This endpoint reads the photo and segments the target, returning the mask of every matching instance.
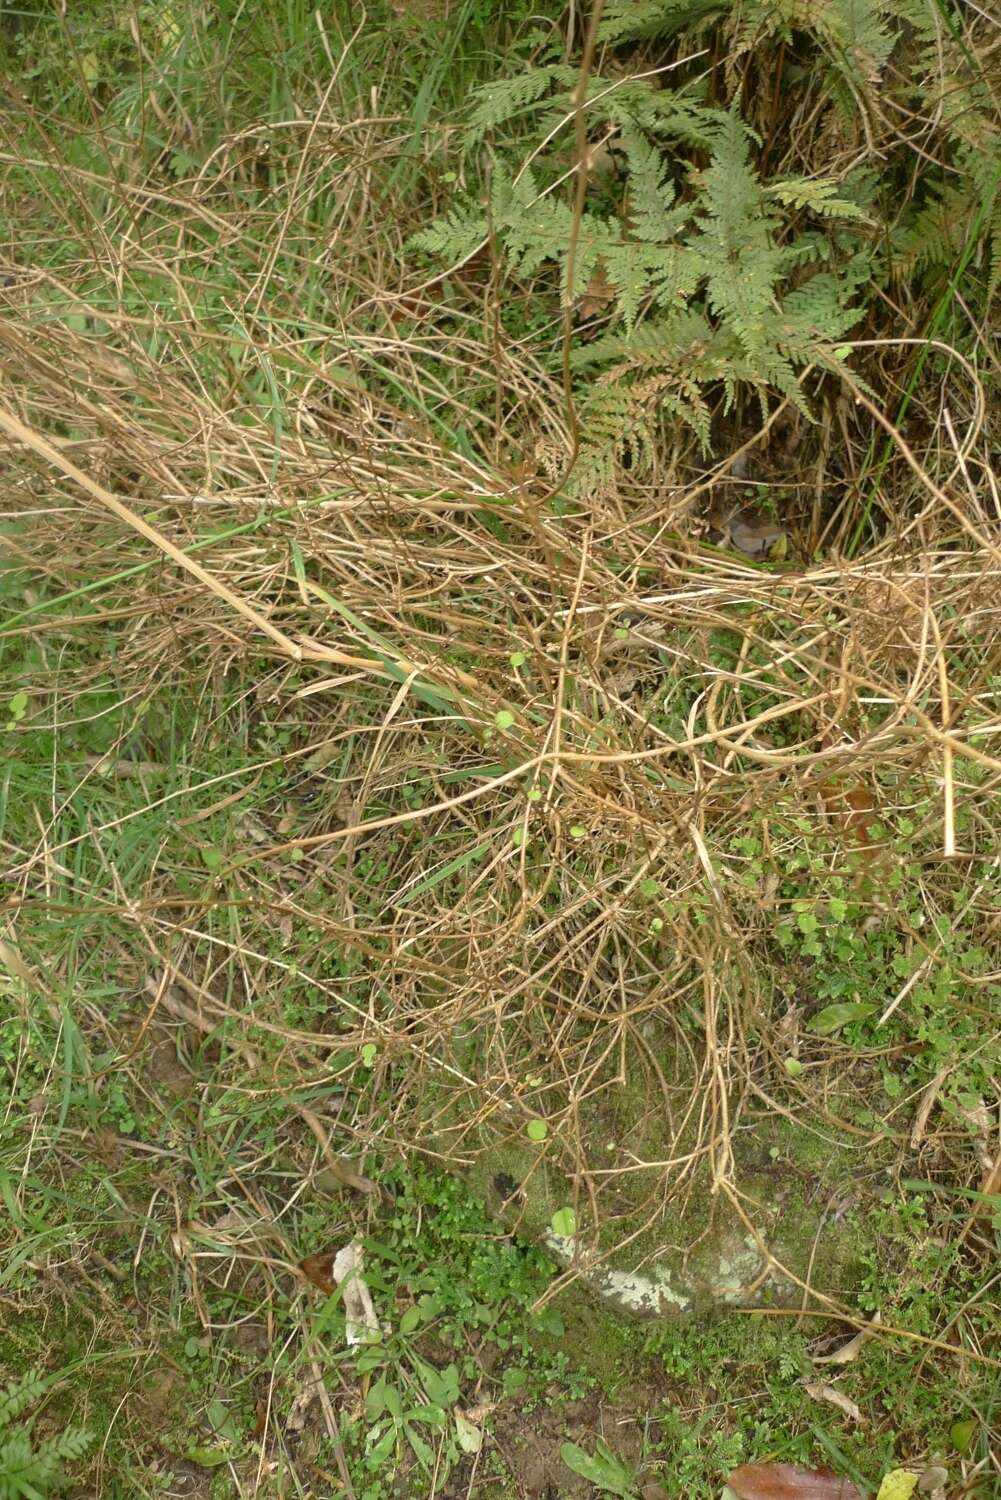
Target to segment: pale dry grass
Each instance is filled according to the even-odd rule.
[[[732,844],[757,812],[776,843],[840,833],[875,915],[893,905],[889,872],[905,851],[872,851],[869,825],[898,806],[919,806],[927,908],[996,858],[1001,517],[979,376],[959,359],[922,398],[930,429],[919,454],[852,385],[824,393],[822,436],[776,458],[772,419],[694,480],[687,443],[665,454],[657,482],[555,507],[546,454],[558,470],[575,446],[562,384],[490,317],[498,269],[456,310],[407,285],[398,236],[371,221],[370,175],[398,139],[381,118],[338,124],[319,114],[288,125],[288,209],[261,227],[224,190],[246,141],[235,138],[184,185],[109,184],[103,218],[84,206],[82,173],[66,169],[66,200],[87,217],[88,256],[55,272],[14,265],[0,318],[2,501],[13,556],[31,577],[9,631],[56,657],[73,628],[115,629],[119,693],[138,706],[166,691],[247,716],[280,711],[297,724],[288,746],[257,751],[194,813],[176,792],[178,827],[225,810],[231,837],[215,896],[184,900],[159,862],[135,888],[109,866],[100,907],[128,936],[139,994],[154,975],[144,1029],[162,1011],[210,1033],[223,1021],[249,1095],[335,1089],[328,1127],[335,1151],[377,1163],[414,1150],[459,1165],[545,1116],[551,1157],[601,1223],[628,1173],[647,1224],[700,1174],[737,1196],[732,1123],[776,1051],[767,955],[776,891],[742,888]],[[825,538],[820,560],[769,569],[700,544],[701,522],[741,449],[788,466],[790,532]],[[112,825],[61,837],[55,805],[11,863],[10,932],[30,950],[30,917],[58,875],[72,887],[72,848]],[[660,1156],[611,1168],[589,1126],[601,1097],[638,1078],[664,1123]],[[325,319],[293,323],[294,287],[269,287],[285,242],[322,183],[341,206],[324,246],[300,260],[304,281],[331,288]],[[864,474],[828,467],[832,447],[855,451],[888,428],[897,455],[883,474],[878,539],[852,556],[846,547],[866,497]],[[307,820],[244,815],[243,800],[277,763],[289,786],[319,779]],[[323,1000],[324,1026],[290,1024],[284,999],[293,978]],[[201,281],[224,251],[232,264],[220,314]],[[376,1089],[355,1087],[355,1058],[367,1043],[377,1047]],[[316,932],[315,962],[282,949],[294,926]],[[321,959],[329,951],[352,955],[353,972],[330,978]],[[211,906],[239,910],[229,935],[209,920]],[[140,305],[136,289],[157,284],[169,309]],[[643,882],[657,881],[660,928]],[[211,732],[194,749],[211,766]]]

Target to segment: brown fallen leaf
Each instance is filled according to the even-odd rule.
[[[977,1191],[986,1197],[976,1203],[975,1210],[977,1217],[992,1219],[996,1212],[996,1206],[987,1200],[1001,1194],[1001,1152],[996,1160],[985,1169]]]
[[[336,1283],[333,1278],[333,1260],[336,1252],[326,1252],[307,1256],[298,1262],[297,1267],[304,1277],[325,1294],[330,1296],[336,1289]]]
[[[607,277],[603,263],[599,263],[581,295],[578,305],[578,311],[582,319],[588,319],[597,315],[606,310],[614,300],[615,292]]]
[[[730,1473],[727,1483],[739,1500],[862,1500],[860,1493],[854,1484],[827,1471],[805,1469],[785,1463],[746,1464]]]
[[[479,1426],[497,1409],[497,1402],[491,1403],[482,1403],[469,1408],[465,1409],[464,1414],[469,1421]]]
[[[817,1401],[825,1401],[841,1410],[849,1419],[859,1424],[863,1423],[864,1419],[859,1407],[842,1392],[832,1385],[820,1382],[803,1382],[803,1388],[810,1398]]]
[[[811,1356],[811,1362],[815,1365],[840,1365],[850,1363],[857,1358],[865,1341],[873,1330],[880,1324],[881,1314],[877,1312],[867,1327],[859,1330],[849,1341],[830,1354]]]

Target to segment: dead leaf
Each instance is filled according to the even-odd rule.
[[[978,1190],[982,1194],[991,1197],[1001,1194],[1001,1153],[998,1154],[997,1160],[986,1168]],[[993,1219],[997,1208],[989,1201],[981,1200],[975,1206],[976,1217]]]
[[[307,1256],[299,1261],[297,1268],[310,1282],[326,1295],[330,1295],[336,1291],[336,1284],[333,1278],[333,1269],[334,1251]]]
[[[867,1327],[859,1330],[849,1341],[829,1355],[811,1356],[812,1363],[816,1365],[840,1365],[852,1362],[857,1358],[865,1341],[879,1324],[881,1320],[881,1314],[877,1311]]]
[[[827,1471],[805,1469],[782,1463],[761,1463],[741,1466],[729,1475],[727,1483],[739,1500],[862,1500],[860,1493],[854,1484]]]
[[[952,1070],[953,1063],[941,1067],[924,1090],[917,1110],[910,1138],[911,1151],[917,1151],[924,1140],[928,1122],[942,1086]]]
[[[497,1403],[482,1403],[475,1406],[465,1409],[464,1414],[469,1421],[477,1425],[481,1425],[497,1408]]]
[[[606,275],[604,264],[600,262],[587,284],[578,304],[578,310],[581,318],[588,319],[605,311],[614,300],[615,292]]]
[[[313,1380],[307,1382],[294,1398],[285,1425],[286,1431],[290,1433],[299,1433],[304,1430],[308,1413],[310,1408],[319,1395],[318,1381]]]
[[[775,521],[752,509],[745,509],[731,514],[726,520],[724,535],[730,546],[752,559],[761,559],[769,556],[781,560],[785,555],[787,547],[787,535],[785,529]]]
[[[917,1473],[910,1470],[898,1468],[884,1476],[881,1482],[877,1496],[877,1500],[909,1500],[917,1486],[919,1477]]]
[[[859,1424],[863,1423],[864,1419],[858,1406],[842,1392],[832,1385],[818,1382],[803,1382],[804,1391],[815,1401],[825,1401],[841,1410],[849,1419]]]
[[[363,1277],[364,1251],[359,1241],[353,1241],[340,1250],[333,1259],[332,1272],[335,1283],[341,1288],[346,1318],[346,1342],[351,1346],[370,1342],[381,1335],[381,1329],[368,1286]]]
[[[482,1430],[457,1408],[453,1412],[456,1429],[456,1437],[461,1451],[470,1455],[478,1454],[482,1447],[483,1435]]]

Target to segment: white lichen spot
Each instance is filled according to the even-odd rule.
[[[545,1244],[555,1259],[565,1266],[574,1265],[581,1271],[584,1280],[599,1296],[619,1306],[622,1310],[637,1316],[655,1316],[687,1311],[692,1299],[677,1289],[668,1271],[657,1267],[651,1275],[615,1269],[602,1265],[589,1270],[586,1261],[586,1252],[580,1252],[575,1238],[549,1232],[545,1237]]]

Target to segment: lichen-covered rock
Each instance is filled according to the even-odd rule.
[[[552,1215],[575,1202],[572,1186],[538,1147],[509,1141],[495,1146],[473,1173],[474,1183],[509,1226],[523,1236],[541,1241],[559,1266],[575,1272],[581,1285],[624,1314],[639,1317],[684,1318],[727,1307],[810,1306],[811,1292],[850,1301],[857,1287],[861,1257],[866,1245],[866,1216],[879,1186],[880,1162],[870,1150],[863,1182],[857,1141],[818,1137],[816,1129],[783,1119],[761,1128],[750,1145],[737,1150],[733,1169],[738,1201],[723,1191],[713,1192],[708,1171],[687,1184],[676,1205],[669,1197],[653,1215],[638,1172],[625,1173],[617,1195],[615,1215],[596,1225],[588,1220],[586,1197],[579,1193],[575,1204],[578,1227],[573,1236],[555,1232]]]

